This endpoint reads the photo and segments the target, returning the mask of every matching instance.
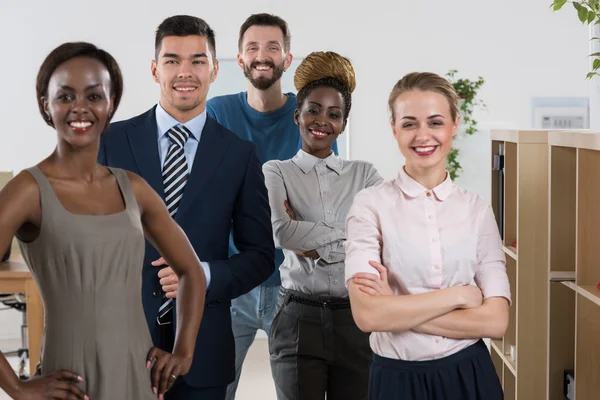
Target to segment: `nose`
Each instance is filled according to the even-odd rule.
[[[178,79],[188,79],[192,77],[192,75],[191,64],[187,62],[182,62],[181,61],[179,70],[177,75]]]
[[[417,129],[416,134],[416,139],[420,142],[425,142],[427,141],[432,137],[431,130],[427,124],[423,125],[422,125]]]
[[[71,111],[72,112],[79,115],[89,113],[89,104],[87,100],[87,99],[78,96],[72,104]]]

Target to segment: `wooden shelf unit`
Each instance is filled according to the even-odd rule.
[[[562,381],[565,370],[573,370],[575,379],[575,399],[580,400],[600,399],[600,291],[596,288],[600,280],[600,254],[598,250],[600,234],[600,133],[556,131],[549,135],[551,182],[555,187],[550,193],[551,210],[550,215],[550,253],[549,271],[574,271],[575,280],[563,281],[561,285],[554,282],[550,283],[549,302],[549,381],[547,398],[551,400],[564,400]]]
[[[493,361],[503,386],[505,398],[522,400],[537,399],[546,391],[547,381],[546,367],[547,345],[548,240],[548,176],[549,160],[548,131],[538,130],[491,130],[492,157],[497,155],[503,146],[503,176],[492,169],[492,205],[497,216],[503,215],[500,228],[503,234],[503,249],[506,255],[506,268],[510,283],[513,303],[509,312],[509,326],[503,339],[492,341],[491,349]],[[499,180],[503,179],[502,207],[499,195]],[[516,360],[511,358],[511,346],[515,346]]]

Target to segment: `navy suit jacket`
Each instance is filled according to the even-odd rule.
[[[191,173],[175,219],[186,234],[200,260],[209,262],[211,279],[206,298],[206,304],[195,348],[194,358],[190,371],[184,378],[189,385],[199,387],[226,385],[235,379],[235,352],[230,313],[231,300],[248,292],[266,280],[274,271],[274,245],[267,191],[257,148],[252,142],[241,139],[208,116],[195,156]],[[145,179],[164,200],[164,194],[159,155],[155,106],[147,112],[129,120],[113,123],[102,138],[98,160],[101,164],[135,172]],[[154,343],[158,345],[161,331],[156,322],[163,292],[157,276],[159,268],[150,264],[161,256],[150,243],[146,241],[142,286],[142,297],[145,314]],[[228,258],[228,243],[231,230],[240,253]]]

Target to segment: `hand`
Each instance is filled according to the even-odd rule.
[[[470,285],[466,285],[462,286],[457,286],[453,287],[458,293],[461,299],[461,308],[465,308],[465,309],[478,307],[483,304],[483,295],[480,288],[476,286]]]
[[[45,400],[68,399],[80,399],[89,400],[89,397],[74,383],[84,381],[81,377],[69,371],[59,371],[43,377],[39,376],[35,376],[26,381],[20,382],[18,391],[15,399],[20,400]]]
[[[158,399],[164,399],[164,393],[169,390],[177,378],[188,373],[193,359],[179,356],[175,354],[169,353],[154,347],[148,353],[146,369],[152,368],[151,375],[153,393],[158,395]]]
[[[311,251],[300,252],[296,252],[296,254],[300,256],[309,258],[316,259],[320,258],[320,256],[316,250],[309,250]]]
[[[159,271],[158,275],[163,292],[165,292],[167,298],[176,298],[179,287],[179,279],[176,273],[172,269],[171,267],[167,266]],[[162,257],[152,263],[153,266],[161,266],[166,265],[166,262],[163,257]]]
[[[288,216],[291,220],[297,220],[294,210],[292,209],[288,200],[286,200],[285,199],[284,204],[286,208],[286,212]]]
[[[359,285],[359,290],[374,296],[383,295],[394,295],[394,293],[389,285],[388,279],[387,268],[381,264],[374,261],[370,261],[369,264],[379,272],[379,276],[371,273],[356,273],[353,278],[354,282]]]

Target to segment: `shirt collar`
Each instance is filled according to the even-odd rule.
[[[407,196],[416,198],[429,191],[423,186],[407,174],[403,166],[399,172],[395,181],[399,187]],[[439,201],[444,201],[450,194],[453,187],[453,183],[448,172],[446,178],[443,182],[431,190]]]
[[[156,109],[156,118],[158,134],[158,139],[162,138],[173,126],[180,124],[178,121],[169,114],[164,109],[159,103]],[[190,120],[182,124],[191,131],[192,137],[199,141],[207,118],[206,108],[202,113]]]
[[[314,167],[319,161],[324,161],[327,167],[334,171],[339,175],[342,169],[343,160],[335,155],[333,152],[325,159],[321,159],[307,153],[301,149],[300,149],[296,155],[292,158],[292,162],[298,166],[305,174],[311,171]]]

